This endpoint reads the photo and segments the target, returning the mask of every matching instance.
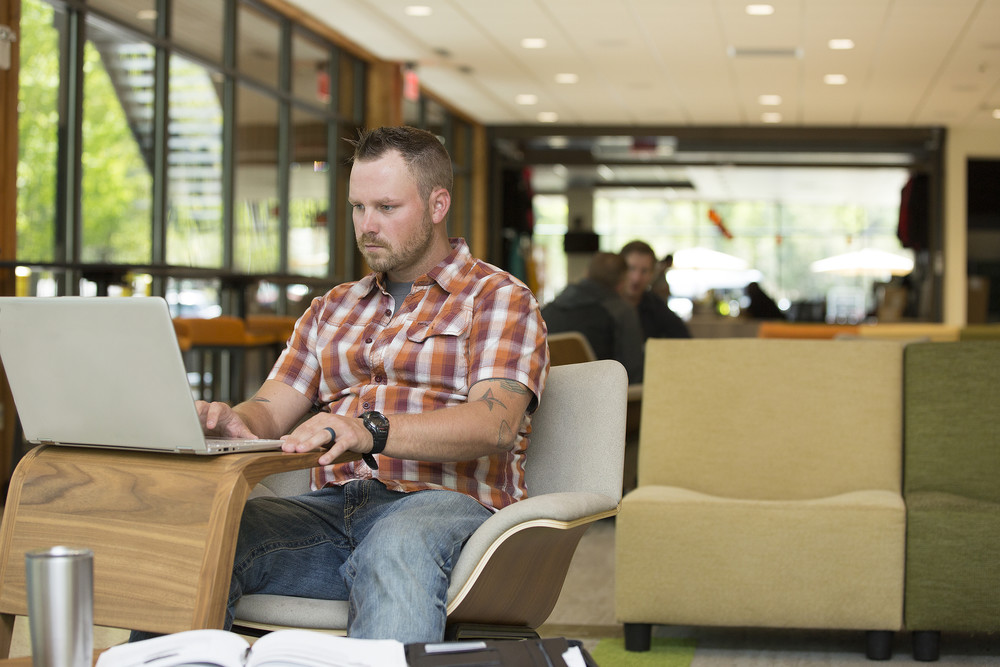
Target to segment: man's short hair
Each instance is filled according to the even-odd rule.
[[[589,264],[587,277],[593,281],[614,290],[618,287],[627,270],[627,265],[623,257],[619,254],[604,252],[594,254]]]
[[[619,254],[623,257],[637,253],[641,253],[647,255],[652,258],[655,264],[657,258],[655,252],[649,244],[640,240],[635,240],[626,244],[621,250]]]
[[[418,190],[422,198],[427,199],[435,188],[442,188],[451,192],[453,184],[452,162],[449,154],[436,135],[428,131],[408,126],[397,126],[360,130],[356,140],[346,139],[355,148],[351,163],[379,160],[390,151],[395,150],[401,155],[411,175],[417,184]]]

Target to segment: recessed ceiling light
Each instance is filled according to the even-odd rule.
[[[156,9],[144,9],[137,12],[136,17],[138,20],[147,21],[152,21],[156,20],[158,14]]]
[[[532,94],[518,94],[515,99],[516,103],[520,105],[532,105],[537,104],[538,100],[536,95]]]
[[[848,50],[853,49],[855,45],[853,40],[845,38],[830,39],[827,46],[833,50]]]
[[[996,108],[992,110],[992,118],[999,120],[1000,120],[1000,108]]]
[[[433,11],[431,7],[423,5],[411,5],[404,8],[404,10],[407,15],[415,17],[424,17],[432,15]]]
[[[782,99],[780,95],[772,94],[766,94],[758,96],[758,104],[766,106],[777,106],[782,103]]]
[[[546,47],[548,42],[543,38],[524,38],[521,42],[521,46],[526,49],[541,49]]]
[[[773,6],[768,4],[750,4],[746,6],[745,10],[748,15],[757,16],[765,16],[772,15],[775,11]]]
[[[843,85],[847,83],[847,79],[846,75],[840,74],[828,74],[824,76],[824,83],[831,85]]]
[[[555,112],[540,112],[537,116],[537,121],[544,123],[554,123],[558,121],[558,114]]]
[[[768,112],[761,115],[762,122],[767,123],[780,123],[782,120],[782,114],[775,112]]]
[[[578,82],[579,78],[577,74],[573,73],[560,73],[555,76],[555,82],[562,84],[574,84]]]

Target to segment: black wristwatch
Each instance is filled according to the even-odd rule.
[[[389,419],[379,411],[368,411],[360,415],[364,425],[372,435],[373,439],[373,446],[371,451],[362,455],[363,461],[373,470],[377,470],[378,466],[376,461],[374,455],[382,452],[385,448],[389,431]]]

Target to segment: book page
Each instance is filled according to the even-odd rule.
[[[407,667],[403,643],[393,640],[378,640],[356,639],[307,630],[281,630],[265,635],[253,644],[246,667],[303,667]]]
[[[183,665],[207,665],[219,667],[243,667],[249,644],[239,635],[221,630],[192,630],[112,647],[100,654],[96,667],[179,667]]]

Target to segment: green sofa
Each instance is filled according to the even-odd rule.
[[[907,533],[904,616],[906,629],[913,632],[914,659],[936,660],[940,632],[991,632],[1000,630],[1000,341],[967,341],[955,343],[924,343],[907,345],[904,354],[904,496],[907,508]]]

